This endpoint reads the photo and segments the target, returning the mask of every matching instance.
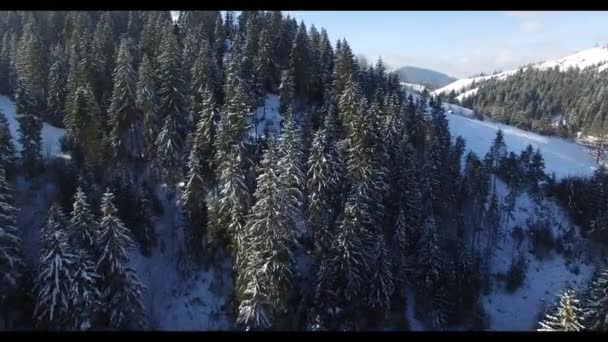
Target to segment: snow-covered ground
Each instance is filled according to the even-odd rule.
[[[596,67],[598,72],[600,72],[608,68],[608,47],[596,47],[589,49],[583,50],[556,60],[551,60],[531,65],[531,67],[543,70],[558,67],[560,71],[565,71],[571,68],[576,68],[583,69],[592,67]],[[433,95],[447,94],[452,91],[460,93],[466,90],[470,91],[478,88],[471,88],[474,82],[476,84],[492,79],[497,79],[501,80],[513,75],[520,69],[526,70],[526,66],[516,69],[503,72],[491,75],[460,79],[432,92]],[[467,96],[473,95],[470,92]]]
[[[60,140],[65,134],[65,129],[61,129],[44,122],[41,133],[42,139],[42,153],[43,157],[65,156],[60,152]],[[19,152],[21,149],[21,144],[17,141],[19,124],[16,118],[16,112],[14,103],[6,96],[0,95],[0,110],[6,117],[8,121],[10,130],[14,140],[15,146]]]
[[[491,271],[492,275],[505,274],[509,268],[513,259],[518,256],[518,252],[523,252],[527,263],[527,270],[523,285],[512,293],[506,291],[502,283],[497,281],[492,276],[494,286],[491,293],[481,298],[484,308],[490,319],[490,330],[508,331],[518,331],[533,330],[537,328],[539,316],[545,309],[553,306],[561,292],[568,287],[579,289],[585,285],[591,277],[596,260],[592,260],[588,240],[582,239],[576,230],[572,238],[574,255],[569,260],[554,250],[541,261],[533,254],[529,236],[527,232],[527,220],[537,217],[536,206],[525,192],[517,200],[516,209],[508,226],[505,230],[506,213],[502,214],[501,226],[506,234],[506,239],[498,238],[499,243],[494,255]],[[544,200],[542,204],[547,207],[548,217],[552,219],[553,236],[558,239],[565,235],[572,227],[568,219],[560,208],[552,202]],[[512,229],[517,226],[522,227],[525,235],[524,241],[518,249],[516,240],[511,236]],[[498,179],[496,184],[499,201],[504,203],[504,199],[508,194],[508,188]]]
[[[231,266],[228,260],[220,264],[214,263],[207,270],[203,269],[190,271],[187,276],[177,268],[184,250],[183,235],[177,208],[174,204],[175,200],[165,199],[163,203],[164,207],[164,215],[154,219],[156,232],[158,236],[158,244],[152,251],[152,256],[142,256],[139,249],[133,252],[132,263],[141,282],[146,285],[148,289],[144,294],[144,303],[150,322],[150,329],[167,331],[226,330],[232,328],[232,318],[227,316],[230,296],[232,288],[232,273]],[[156,195],[160,198],[165,198],[164,192],[159,190]]]
[[[461,101],[470,96],[471,96],[475,95],[478,91],[480,89],[476,88],[475,88],[468,90],[457,96],[456,95],[456,100]]]
[[[281,127],[281,116],[279,112],[279,95],[267,94],[266,96],[264,105],[257,108],[253,114],[252,119],[250,124],[252,125],[249,131],[249,136],[253,138],[259,137],[263,137],[267,130],[272,135],[280,133]]]

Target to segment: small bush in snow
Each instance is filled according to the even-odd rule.
[[[527,264],[525,259],[523,255],[520,255],[517,259],[513,260],[513,261],[506,275],[506,288],[508,292],[513,292],[522,286],[525,278],[525,274],[527,270]]]
[[[541,218],[539,218],[534,222],[528,224],[528,229],[531,239],[534,254],[541,260],[546,256],[555,248],[556,242],[549,221]]]

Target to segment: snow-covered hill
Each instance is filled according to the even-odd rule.
[[[570,68],[578,68],[583,69],[592,67],[597,68],[598,71],[602,71],[608,68],[608,47],[596,47],[589,49],[583,50],[556,60],[551,60],[531,65],[531,67],[543,70],[558,67],[560,71],[564,71]],[[453,91],[457,94],[470,89],[475,89],[474,85],[492,79],[504,79],[514,74],[520,69],[526,70],[527,66],[523,66],[515,70],[511,70],[491,75],[460,79],[432,92],[433,95],[447,94]]]
[[[65,156],[60,152],[60,140],[65,134],[65,129],[61,129],[44,122],[41,134],[42,136],[42,153],[43,157]],[[21,145],[17,139],[18,137],[18,132],[19,124],[16,118],[16,112],[14,103],[6,96],[0,95],[0,112],[4,113],[9,124],[9,128],[14,140],[15,146],[19,152],[21,149]]]

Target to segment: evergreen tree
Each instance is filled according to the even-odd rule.
[[[58,205],[53,205],[49,210],[47,222],[41,233],[42,245],[38,277],[36,279],[34,289],[37,294],[34,318],[37,325],[48,328],[61,329],[67,328],[70,324],[71,307],[72,297],[71,287],[74,281],[74,271],[77,261],[77,256],[69,245],[65,227],[65,218]]]
[[[146,287],[139,282],[135,272],[128,264],[129,258],[128,254],[134,245],[127,229],[117,215],[117,210],[113,203],[114,196],[108,189],[101,199],[101,210],[102,216],[100,224],[100,230],[97,243],[102,251],[97,263],[98,271],[103,278],[102,289],[102,297],[105,305],[103,309],[105,322],[109,327],[117,329],[135,329],[144,327],[144,309],[141,300],[142,293]]]
[[[100,164],[104,149],[104,141],[102,135],[100,117],[100,110],[95,100],[94,95],[89,85],[86,84],[77,88],[74,94],[69,101],[71,101],[70,109],[64,118],[64,123],[67,130],[67,135],[73,156],[77,163],[84,163],[93,170],[97,170]]]
[[[19,136],[18,140],[22,147],[21,155],[22,159],[22,164],[27,174],[31,177],[35,175],[40,170],[42,157],[41,153],[42,145],[42,140],[41,136],[42,124],[41,120],[33,115],[26,112],[21,112],[19,106],[17,108],[17,121],[19,122],[19,126],[18,130]]]
[[[97,225],[86,196],[81,187],[78,187],[75,194],[73,208],[71,215],[69,237],[73,244],[87,254],[91,260],[98,256],[101,251],[97,249],[97,236],[98,230]]]
[[[0,168],[10,173],[15,168],[16,160],[17,160],[15,146],[13,142],[13,138],[9,128],[9,125],[5,115],[0,110]]]
[[[296,127],[294,120],[289,117],[283,132],[279,146],[281,156],[278,162],[277,166],[281,171],[279,178],[287,197],[286,209],[290,218],[289,220],[295,230],[295,217],[299,211],[304,199],[303,196],[303,190],[305,183],[304,158],[303,154],[301,133],[299,127]]]
[[[608,322],[606,319],[608,316],[608,270],[604,269],[597,276],[591,284],[589,298],[584,309],[584,318],[587,328],[593,331],[608,331]]]
[[[293,105],[295,93],[295,85],[294,81],[295,77],[294,73],[294,69],[291,67],[282,72],[281,81],[279,88],[279,95],[280,93],[279,102],[279,112],[283,114],[283,115],[287,115],[289,108]]]
[[[52,64],[49,71],[48,81],[47,102],[49,113],[49,121],[54,124],[57,125],[62,122],[64,114],[65,104],[67,93],[66,89],[67,85],[67,80],[68,68],[66,59],[61,46],[57,46],[53,49],[52,56]]]
[[[377,238],[377,242],[375,248],[375,254],[372,260],[373,263],[371,267],[372,273],[372,281],[368,301],[371,308],[379,313],[382,319],[386,319],[390,311],[391,298],[395,289],[395,286],[393,276],[393,268],[391,259],[388,248],[386,248],[384,236],[380,234]]]
[[[334,224],[340,208],[338,195],[341,189],[344,167],[341,154],[336,144],[335,137],[331,136],[331,128],[327,125],[315,133],[308,162],[307,187],[308,196],[307,205],[308,222],[312,240],[315,246],[315,252],[322,256],[327,253],[333,240],[334,230]]]
[[[110,107],[109,109],[111,130],[110,135],[110,140],[114,157],[121,162],[128,158],[134,158],[139,159],[143,154],[142,120],[136,105],[136,73],[133,67],[133,56],[131,55],[130,42],[128,38],[122,38],[120,44],[116,65],[113,76],[114,83]]]
[[[296,242],[294,228],[289,222],[294,219],[290,216],[288,192],[277,171],[279,170],[275,148],[272,143],[265,154],[260,166],[261,172],[257,180],[257,188],[254,195],[256,202],[252,208],[245,229],[244,244],[251,257],[240,266],[240,275],[247,288],[257,287],[257,291],[263,298],[267,298],[267,307],[272,316],[277,316],[287,311],[295,264],[295,260],[293,255]],[[255,297],[246,297],[249,301],[242,302],[239,311],[250,311]]]
[[[174,184],[180,176],[180,164],[187,130],[187,126],[190,121],[185,109],[184,85],[183,76],[180,59],[177,52],[177,40],[169,26],[164,28],[161,45],[162,51],[158,58],[159,68],[159,79],[160,117],[164,119],[163,126],[156,141],[158,162],[158,166],[161,170],[161,176],[167,181]]]
[[[21,248],[21,239],[16,222],[16,216],[18,212],[13,203],[13,192],[6,181],[4,169],[0,167],[0,251],[0,274],[3,274],[0,278],[0,306],[6,300],[11,292],[17,288],[23,269],[24,263]]]
[[[159,109],[159,101],[156,77],[151,63],[147,55],[144,55],[139,66],[137,84],[136,99],[137,109],[143,114],[144,142],[146,149],[147,160],[151,160],[155,155],[156,149],[155,140],[161,128],[161,123]]]
[[[190,152],[188,163],[188,172],[186,178],[185,187],[182,196],[182,204],[187,216],[190,220],[189,225],[189,230],[187,234],[187,245],[191,253],[199,260],[205,245],[205,234],[207,222],[206,184],[203,177],[204,170],[203,163],[199,156],[199,149],[195,147]]]
[[[579,307],[579,302],[572,290],[566,290],[560,297],[559,305],[552,314],[547,314],[545,319],[541,322],[538,331],[580,331],[584,328],[580,321],[581,321],[581,315],[582,311]]]

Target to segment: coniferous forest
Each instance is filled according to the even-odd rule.
[[[506,229],[517,214],[517,198],[528,197],[535,219],[519,230],[540,255],[547,248],[566,253],[565,242],[551,235],[549,203],[555,203],[581,231],[582,238],[604,246],[608,239],[608,172],[600,167],[592,177],[569,177],[558,180],[546,173],[543,156],[538,148],[510,151],[500,130],[484,156],[467,150],[467,140],[451,134],[441,98],[403,92],[396,74],[388,72],[381,59],[370,65],[360,64],[346,39],[331,42],[325,29],[307,25],[277,11],[182,11],[174,22],[169,11],[0,11],[0,93],[14,102],[19,128],[14,142],[6,115],[0,116],[0,328],[6,330],[156,330],[145,296],[149,290],[133,261],[136,255],[146,259],[167,247],[158,223],[172,202],[171,238],[180,242],[178,263],[158,266],[157,272],[176,267],[185,279],[210,268],[229,273],[226,313],[234,330],[411,330],[412,324],[405,314],[409,309],[426,330],[462,329],[483,330],[490,326],[482,299],[494,285],[516,290],[525,282],[526,266],[523,250],[514,250],[505,274],[490,271],[499,243],[515,238]],[[597,106],[573,126],[606,131],[602,98],[593,84],[578,86],[585,73],[567,72],[558,76],[574,90],[566,96],[553,93],[554,71],[528,71],[513,78],[536,78],[534,90],[509,91],[510,83],[487,83],[471,101],[478,110],[501,116],[488,97],[512,104],[517,111],[506,122],[531,128],[547,118],[537,113],[558,113],[571,106]],[[565,289],[548,304],[533,330],[608,330],[608,271],[597,264],[597,271],[583,291]],[[65,130],[58,157],[45,152],[42,131],[46,124]],[[25,208],[45,202],[37,212],[26,214]],[[29,215],[40,216],[40,224],[27,224]],[[275,99],[277,111],[270,110],[271,99]]]

